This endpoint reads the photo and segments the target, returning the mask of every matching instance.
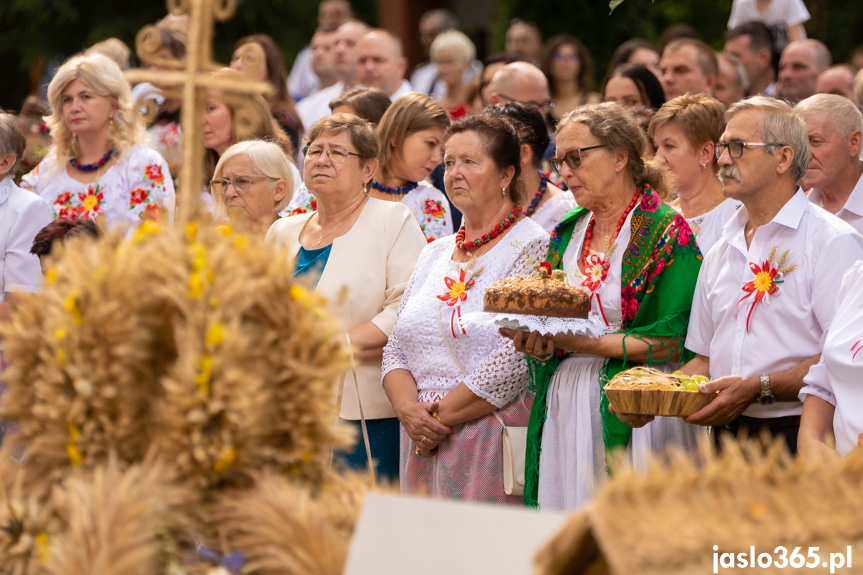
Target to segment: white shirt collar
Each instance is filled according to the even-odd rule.
[[[788,202],[786,202],[770,222],[780,224],[793,229],[797,229],[808,207],[809,201],[802,189],[798,187],[797,191]],[[722,235],[730,244],[734,244],[734,237],[742,232],[749,220],[748,210],[744,204],[732,217],[723,229]]]
[[[847,211],[859,216],[863,216],[863,175],[861,175],[843,207],[836,214],[838,217],[843,211]],[[814,187],[809,193],[809,200],[816,205],[823,207],[823,197],[820,189]]]

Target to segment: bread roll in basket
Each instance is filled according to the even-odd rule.
[[[635,367],[617,374],[605,387],[605,392],[615,413],[660,416],[687,417],[707,405],[715,398],[716,394],[703,394],[698,391],[698,384],[709,380],[703,376],[689,376],[678,371],[671,374],[667,374],[655,369],[646,367]]]

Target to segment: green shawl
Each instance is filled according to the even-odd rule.
[[[679,350],[681,361],[685,356],[684,343],[695,286],[702,259],[693,234],[684,218],[663,202],[651,188],[645,184],[641,201],[633,211],[631,222],[631,238],[622,259],[621,295],[623,320],[624,354],[627,338],[656,339],[664,343],[651,345],[647,365],[666,361],[668,350]],[[537,507],[539,461],[542,429],[547,416],[547,395],[549,383],[563,356],[559,352],[546,364],[527,358],[531,387],[536,393],[530,418],[527,441],[525,505]],[[610,473],[613,452],[628,445],[632,430],[608,410],[608,401],[602,388],[616,374],[632,366],[627,360],[609,359],[600,374],[601,399],[600,403],[607,467]],[[591,213],[584,208],[577,208],[565,215],[552,234],[547,259],[554,269],[562,268],[562,259],[578,221]],[[653,354],[660,352],[659,360],[653,361]]]

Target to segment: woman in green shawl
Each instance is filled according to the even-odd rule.
[[[685,356],[683,344],[701,258],[693,235],[685,220],[661,200],[657,191],[666,192],[665,173],[659,165],[641,158],[648,146],[644,134],[634,119],[615,103],[581,106],[560,120],[556,133],[557,157],[552,159],[553,168],[562,175],[580,207],[565,216],[553,233],[547,259],[552,268],[565,270],[570,284],[583,287],[590,294],[591,312],[606,324],[606,334],[598,338],[568,334],[546,335],[502,330],[529,359],[532,383],[536,391],[528,435],[525,503],[554,511],[576,509],[591,499],[596,488],[610,468],[612,451],[625,449],[623,457],[637,466],[645,464],[649,454],[673,445],[689,450],[696,446],[699,429],[676,418],[661,418],[635,431],[611,413],[601,387],[615,373],[642,363],[670,372]],[[647,421],[627,416],[628,423],[643,425]]]

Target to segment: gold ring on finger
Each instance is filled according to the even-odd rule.
[[[420,448],[416,446],[414,451],[416,455],[420,455]]]
[[[428,442],[428,438],[424,435],[423,435],[420,440],[420,442],[424,444]]]

